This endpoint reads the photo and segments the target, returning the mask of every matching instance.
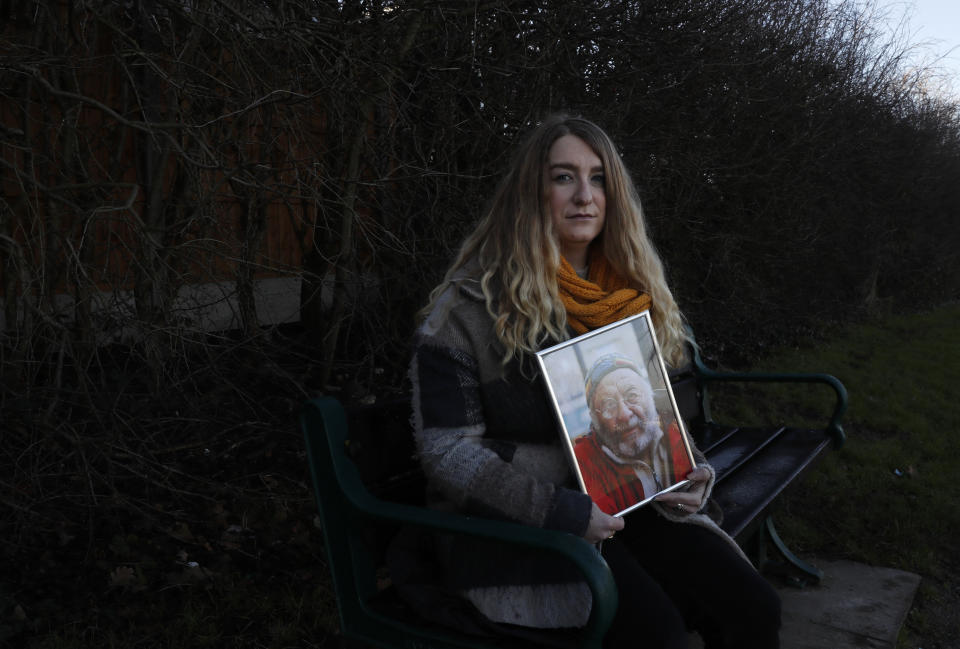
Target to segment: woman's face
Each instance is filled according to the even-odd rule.
[[[600,159],[587,143],[575,135],[565,135],[556,140],[549,151],[545,174],[546,200],[549,212],[562,254],[576,269],[586,266],[588,245],[602,232],[605,220],[605,182],[603,165]]]

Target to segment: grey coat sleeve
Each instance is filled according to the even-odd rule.
[[[462,323],[452,316],[440,330],[422,329],[417,339],[409,373],[413,388],[413,427],[421,463],[433,489],[460,511],[570,532],[582,536],[589,521],[591,502],[587,495],[561,486],[569,477],[569,464],[559,444],[513,444],[505,451],[502,443],[487,441],[478,362],[471,349]]]

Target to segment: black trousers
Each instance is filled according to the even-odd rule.
[[[719,535],[700,526],[674,523],[658,515],[650,506],[626,515],[624,529],[602,544],[602,553],[611,569],[619,591],[618,611],[605,642],[609,648],[646,647],[678,649],[687,647],[688,629],[700,632],[706,649],[775,649],[779,648],[780,602],[776,590]]]

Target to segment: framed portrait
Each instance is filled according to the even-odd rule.
[[[648,503],[659,494],[679,488],[687,483],[685,476],[695,467],[691,444],[677,406],[648,310],[536,353],[554,407],[562,438],[581,488],[607,514],[619,516]]]

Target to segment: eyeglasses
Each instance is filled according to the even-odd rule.
[[[621,402],[629,407],[639,406],[643,403],[644,393],[640,390],[635,388],[631,388],[620,397],[615,398],[611,397],[606,398],[601,402],[600,407],[596,409],[599,414],[608,419],[616,416],[619,411]]]

